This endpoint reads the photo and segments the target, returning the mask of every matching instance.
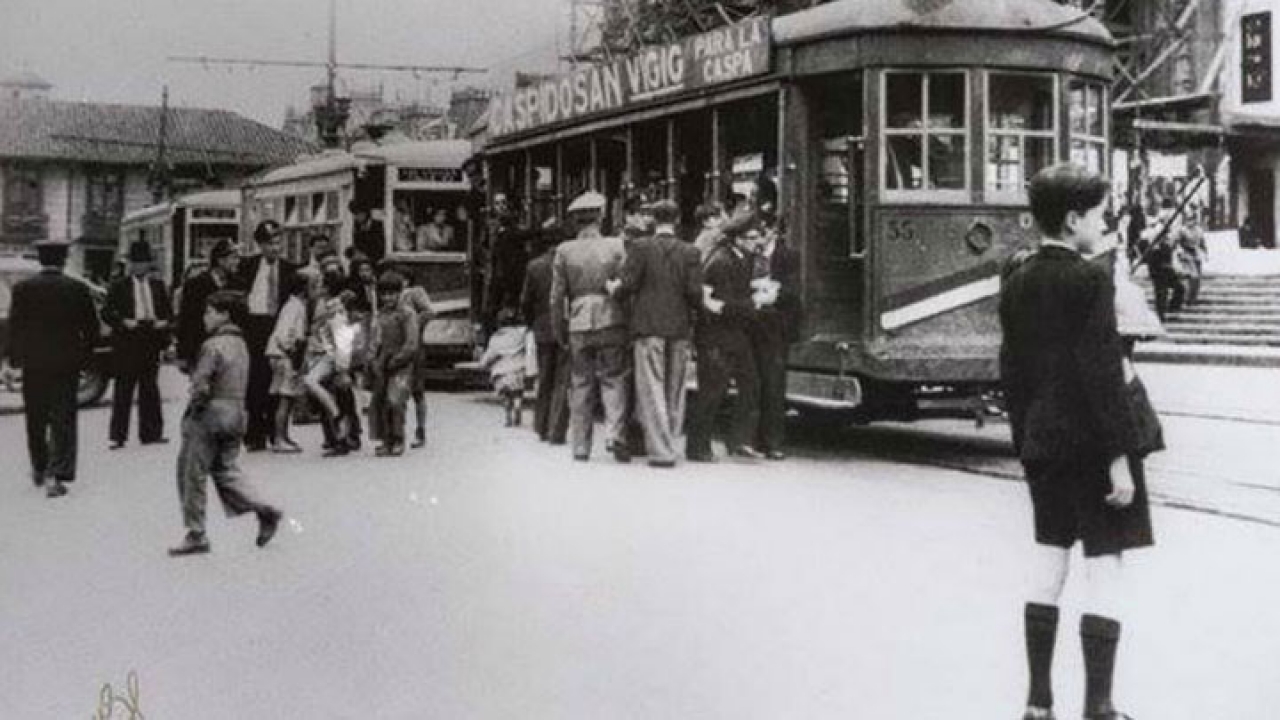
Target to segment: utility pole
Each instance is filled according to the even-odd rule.
[[[152,166],[149,181],[153,203],[160,203],[168,196],[171,184],[167,158],[169,88],[166,84],[163,88],[155,159]]]
[[[337,23],[336,0],[330,0],[329,9],[328,48],[327,59],[323,62],[294,60],[177,55],[167,57],[170,62],[210,65],[221,65],[259,67],[319,67],[325,70],[325,97],[318,103],[313,97],[313,109],[318,133],[323,145],[328,148],[342,147],[343,131],[350,114],[350,98],[338,97],[337,84],[337,73],[339,68],[347,70],[409,72],[416,74],[450,74],[455,79],[461,75],[486,73],[487,69],[467,66],[355,63],[339,62],[337,52]]]

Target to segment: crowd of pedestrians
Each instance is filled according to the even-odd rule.
[[[544,228],[525,273],[519,308],[506,308],[483,359],[505,401],[508,425],[519,425],[525,371],[537,369],[533,427],[542,441],[570,445],[574,460],[590,460],[597,419],[603,419],[604,449],[622,463],[643,452],[651,466],[671,468],[683,457],[692,462],[715,462],[711,439],[732,387],[725,441],[727,454],[754,459],[784,459],[786,353],[801,326],[797,258],[786,246],[771,207],[742,204],[731,218],[713,204],[697,208],[698,228],[682,233],[680,208],[669,199],[629,207],[619,235],[604,234],[606,197],[589,191],[572,201],[566,213],[571,237],[555,224]],[[686,413],[686,389],[691,368],[696,374],[698,390],[692,409]],[[696,233],[696,242],[683,240]]]

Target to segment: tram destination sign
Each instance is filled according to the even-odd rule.
[[[697,90],[763,74],[770,70],[771,55],[770,16],[759,16],[665,45],[650,47],[624,58],[591,66],[543,80],[531,86],[495,95],[489,107],[489,132],[494,139],[572,120],[578,120],[621,110]]]

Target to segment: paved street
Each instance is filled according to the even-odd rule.
[[[252,520],[228,522],[211,506],[212,555],[174,561],[163,550],[182,535],[172,471],[177,445],[106,451],[106,408],[81,413],[82,476],[64,500],[48,501],[26,481],[21,416],[0,416],[0,447],[10,464],[0,488],[0,632],[3,718],[68,718],[92,715],[103,682],[119,688],[135,670],[147,718],[975,718],[1017,717],[1024,692],[1020,609],[1031,527],[1022,486],[999,478],[901,462],[875,452],[879,439],[903,431],[893,428],[841,432],[848,444],[823,448],[814,437],[802,436],[797,457],[780,464],[724,463],[665,472],[597,457],[589,466],[570,462],[567,450],[539,445],[528,430],[503,429],[498,408],[481,395],[434,395],[429,449],[398,459],[320,459],[316,428],[301,428],[305,456],[251,455],[245,464],[265,494],[287,508],[289,526],[267,550],[254,549]],[[1280,562],[1280,528],[1162,506],[1155,511],[1158,548],[1132,556],[1132,595],[1117,679],[1119,702],[1139,719],[1265,720],[1280,703]],[[1171,416],[1171,444],[1226,442],[1205,474],[1263,478],[1278,438],[1276,425]],[[1074,623],[1082,590],[1072,578],[1056,674],[1060,718],[1078,717],[1083,678]],[[1263,376],[1214,377],[1212,402],[1185,387],[1184,410],[1259,415]],[[964,453],[1003,468],[996,430]],[[168,428],[176,441],[177,377],[166,369]],[[1202,448],[1170,452],[1174,466],[1207,460]],[[1153,394],[1174,403],[1165,384],[1190,384],[1153,373]]]

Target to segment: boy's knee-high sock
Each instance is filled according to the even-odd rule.
[[[1113,710],[1111,694],[1116,653],[1122,624],[1112,619],[1098,615],[1086,614],[1081,617],[1080,630],[1086,675],[1085,716],[1090,717],[1107,713]]]
[[[1059,616],[1058,606],[1035,603],[1026,603],[1024,610],[1024,627],[1029,675],[1028,706],[1047,709],[1053,707],[1052,678],[1052,667]]]

